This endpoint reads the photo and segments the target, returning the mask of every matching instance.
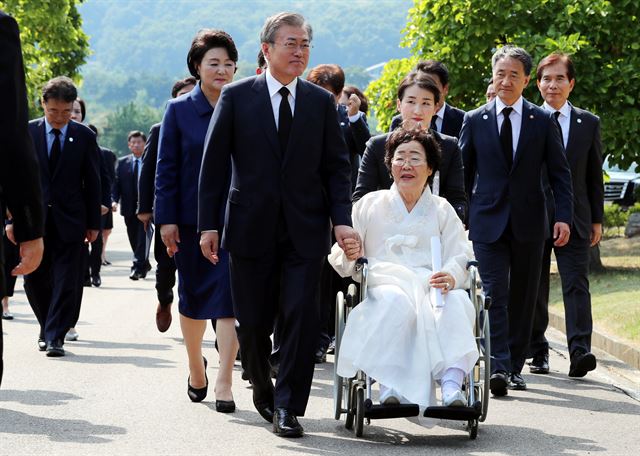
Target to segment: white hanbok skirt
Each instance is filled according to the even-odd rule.
[[[387,262],[378,262],[369,266],[367,298],[353,309],[348,319],[338,355],[338,374],[344,377],[353,377],[359,368],[380,383],[395,390],[410,402],[425,407],[435,404],[434,382],[450,367],[456,367],[469,373],[479,357],[474,335],[475,310],[465,291],[459,289],[451,291],[445,295],[444,307],[432,308],[427,278],[431,276],[431,271],[424,268],[411,269],[407,267]]]

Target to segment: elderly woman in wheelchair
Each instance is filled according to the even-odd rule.
[[[432,194],[428,184],[438,167],[440,156],[439,146],[429,131],[396,129],[387,140],[385,160],[394,182],[391,188],[367,194],[353,206],[353,223],[362,240],[349,239],[345,241],[345,251],[334,245],[328,260],[342,277],[354,275],[356,260],[366,255],[369,266],[366,298],[352,310],[347,321],[338,356],[337,372],[341,377],[352,378],[359,369],[379,383],[381,404],[413,403],[425,408],[436,404],[435,382],[440,380],[443,406],[465,406],[467,402],[462,387],[464,377],[473,369],[479,355],[474,333],[475,309],[465,290],[468,285],[467,262],[473,259],[473,252],[462,224],[455,211],[445,199]],[[438,238],[434,245],[440,245],[441,268],[434,272],[431,247],[433,237]],[[435,296],[441,292],[442,299]]]

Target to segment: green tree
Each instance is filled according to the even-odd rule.
[[[100,145],[111,149],[119,156],[128,154],[127,140],[127,136],[130,131],[136,130],[140,130],[146,135],[152,125],[160,121],[162,117],[162,110],[153,108],[139,102],[144,96],[144,92],[138,92],[137,101],[132,101],[118,108],[106,116],[106,124],[102,129],[99,139]]]
[[[437,59],[447,63],[451,78],[449,98],[453,104],[467,110],[482,105],[487,82],[491,77],[490,57],[497,47],[506,44],[516,44],[528,50],[536,63],[549,52],[560,51],[571,54],[577,69],[577,83],[571,97],[573,103],[601,116],[603,144],[611,162],[625,169],[633,162],[640,163],[640,102],[638,94],[640,83],[640,45],[638,39],[640,4],[637,0],[526,0],[487,0],[480,2],[465,0],[414,0],[414,7],[410,9],[402,45],[411,49],[412,59],[389,62],[380,79],[370,84],[367,95],[374,101],[374,109],[383,129],[387,128],[394,109],[395,88],[399,80],[418,59]],[[526,98],[536,103],[541,102],[535,83],[535,73],[525,93]]]
[[[82,20],[75,6],[83,0],[0,0],[0,8],[15,18],[19,25],[24,59],[30,111],[34,117],[41,110],[38,101],[40,88],[45,82],[53,77],[64,75],[80,82],[78,69],[85,61],[89,53],[88,37],[82,30]]]

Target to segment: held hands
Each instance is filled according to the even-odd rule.
[[[569,240],[570,234],[570,229],[569,225],[563,222],[556,222],[554,225],[553,232],[554,246],[561,247],[567,244]]]
[[[215,265],[218,263],[219,259],[217,253],[218,253],[219,237],[218,232],[201,232],[200,244],[201,252],[205,258]]]
[[[447,293],[455,287],[455,278],[451,274],[444,272],[440,271],[433,274],[429,280],[429,285],[434,288],[438,288],[441,289],[442,293],[445,294]]]
[[[44,247],[43,238],[36,238],[38,239],[22,242],[20,244],[20,263],[10,272],[14,276],[30,274],[39,266],[42,259]]]
[[[347,225],[334,225],[334,234],[337,242],[340,248],[346,253],[345,246],[345,240],[348,239],[354,240],[361,244],[360,236],[353,228]],[[350,246],[353,247],[353,245]]]
[[[602,224],[600,223],[593,223],[592,226],[590,240],[591,241],[590,246],[592,247],[599,243],[601,239],[602,235]]]
[[[180,239],[178,225],[174,224],[168,224],[162,225],[160,231],[162,240],[167,249],[167,254],[172,257],[179,251],[178,246]]]
[[[363,256],[364,256],[363,248],[359,240],[351,238],[346,238],[343,243],[344,245],[343,250],[349,261],[354,261]]]

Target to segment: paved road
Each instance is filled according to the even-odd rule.
[[[561,333],[552,332],[552,373],[547,376],[526,375],[529,391],[513,393],[503,400],[491,400],[488,420],[480,425],[478,440],[470,441],[461,423],[441,422],[428,429],[403,419],[376,421],[365,428],[365,439],[358,439],[332,418],[332,360],[317,367],[307,416],[301,419],[308,435],[303,439],[287,440],[276,437],[252,408],[251,392],[237,370],[234,377],[237,412],[230,415],[216,414],[212,391],[205,402],[193,405],[186,396],[187,360],[177,321],[165,335],[157,332],[154,321],[155,297],[152,278],[133,283],[127,278],[130,258],[120,216],[110,243],[109,257],[114,265],[104,268],[102,288],[87,288],[79,325],[80,341],[66,344],[67,357],[49,360],[36,347],[38,329],[23,292],[18,292],[11,305],[16,319],[5,323],[5,376],[0,394],[0,454],[97,455],[105,454],[134,455],[188,454],[199,455],[344,454],[533,455],[584,454],[639,455],[640,405],[640,375],[613,359],[602,361],[597,371],[582,380],[567,379],[568,361]],[[207,331],[205,352],[210,361],[208,376],[213,379],[216,373],[212,330]]]

